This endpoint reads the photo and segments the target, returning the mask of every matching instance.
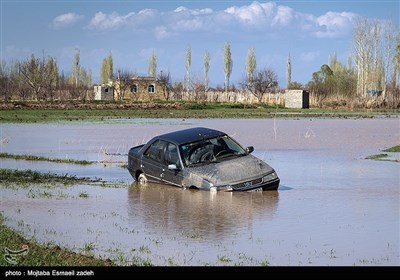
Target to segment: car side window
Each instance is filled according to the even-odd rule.
[[[180,162],[179,157],[178,150],[176,145],[171,143],[167,143],[167,146],[165,152],[165,161],[166,165],[175,164],[176,164],[178,167]]]
[[[152,144],[150,146],[144,153],[143,155],[148,158],[160,162],[162,161],[163,151],[165,147],[166,143],[166,142],[161,140],[157,140]]]

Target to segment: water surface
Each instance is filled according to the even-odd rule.
[[[96,162],[90,166],[6,159],[0,159],[0,168],[29,169],[103,179],[113,185],[98,185],[6,187],[1,188],[1,210],[6,219],[5,223],[30,238],[67,247],[73,250],[115,260],[123,265],[139,262],[149,262],[155,265],[178,265],[182,266],[203,265],[233,266],[264,265],[282,266],[337,265],[399,265],[400,221],[399,191],[400,164],[396,162],[373,161],[364,158],[370,155],[381,153],[382,149],[399,144],[400,128],[399,118],[376,118],[372,119],[228,119],[214,120],[180,119],[162,120],[140,119],[116,121],[112,123],[38,124],[2,124],[0,128],[1,152],[88,160]],[[274,167],[281,179],[281,185],[278,191],[255,193],[212,193],[159,185],[137,186],[127,171],[121,165],[126,164],[128,149],[162,133],[195,126],[204,126],[225,131],[245,146],[255,146],[254,155],[264,160]]]

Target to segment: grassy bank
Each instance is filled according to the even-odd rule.
[[[393,159],[390,154],[386,154],[389,153],[400,153],[400,145],[398,145],[382,150],[384,153],[377,154],[366,157],[366,159],[378,160],[385,161],[400,162],[400,160],[396,159]]]
[[[39,161],[44,161],[60,163],[76,164],[81,165],[88,165],[94,163],[89,161],[84,160],[64,159],[60,159],[44,157],[40,156],[28,155],[21,155],[5,153],[0,153],[0,158],[4,158],[20,160]]]
[[[104,122],[109,120],[122,119],[145,118],[258,118],[293,117],[372,117],[378,115],[399,115],[399,112],[395,111],[390,112],[365,110],[361,111],[354,111],[343,109],[323,109],[319,108],[301,109],[289,109],[278,106],[269,106],[265,105],[220,103],[192,102],[170,102],[148,103],[110,103],[103,102],[81,103],[48,103],[27,102],[23,103],[20,102],[2,107],[0,115],[0,123],[33,123],[56,122],[97,121]]]
[[[75,253],[57,246],[48,246],[39,244],[33,240],[27,240],[19,234],[4,225],[4,219],[2,215],[0,215],[0,247],[3,253],[0,259],[0,266],[109,266],[113,265],[112,260],[105,260],[94,258],[93,256]]]
[[[390,148],[388,148],[382,151],[386,152],[400,152],[400,145],[397,145]]]
[[[97,182],[100,180],[93,180],[89,178],[72,176],[67,174],[61,175],[50,173],[43,173],[35,171],[29,170],[24,170],[6,169],[0,168],[0,185],[9,184],[23,185],[30,184],[51,184],[60,183],[65,185],[69,184],[88,183]]]

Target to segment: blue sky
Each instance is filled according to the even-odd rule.
[[[31,1],[0,0],[1,18],[1,59],[7,62],[26,59],[33,53],[40,56],[44,53],[56,58],[60,69],[66,74],[70,73],[76,47],[80,49],[81,66],[92,71],[94,82],[98,82],[102,60],[111,52],[113,57],[114,70],[119,69],[133,71],[140,75],[147,75],[148,61],[153,50],[157,56],[157,70],[169,71],[173,81],[183,80],[185,74],[186,48],[191,47],[192,61],[190,70],[192,77],[203,81],[203,61],[205,50],[209,51],[211,57],[209,75],[211,86],[223,86],[224,81],[223,60],[223,48],[225,42],[230,42],[233,64],[231,83],[238,84],[245,74],[245,65],[248,48],[255,48],[258,68],[269,67],[277,73],[281,88],[286,87],[286,62],[289,53],[292,65],[292,80],[304,84],[311,80],[312,73],[319,70],[322,64],[328,63],[329,56],[335,53],[341,62],[346,63],[349,55],[352,51],[353,37],[352,33],[354,24],[359,16],[380,20],[390,20],[399,28],[399,1],[338,0],[334,1],[223,1],[216,0],[190,1],[137,1],[127,0],[107,1],[53,0]]]

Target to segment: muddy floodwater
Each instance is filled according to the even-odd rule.
[[[101,179],[106,182],[83,185],[1,186],[1,210],[7,225],[25,236],[46,244],[56,244],[74,251],[114,260],[118,265],[149,264],[160,266],[257,266],[261,265],[280,266],[387,266],[400,266],[400,162],[364,159],[368,156],[381,153],[383,149],[400,144],[400,122],[398,117],[364,119],[165,119],[143,119],[117,120],[107,123],[39,124],[0,124],[1,152],[94,161],[92,165],[84,166],[72,164],[6,159],[0,159],[0,168],[27,169]],[[195,126],[203,126],[225,131],[244,146],[255,146],[253,154],[269,163],[277,172],[282,182],[277,192],[235,193],[198,191],[160,185],[137,186],[125,167],[128,149],[162,133]]]

